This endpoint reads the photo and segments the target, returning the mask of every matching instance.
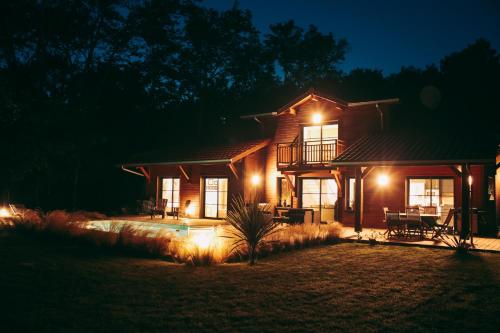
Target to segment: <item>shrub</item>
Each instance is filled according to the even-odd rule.
[[[256,200],[246,204],[243,197],[239,196],[233,200],[231,209],[227,212],[227,222],[235,229],[230,231],[231,236],[234,240],[233,245],[233,250],[241,249],[242,245],[246,245],[246,249],[248,256],[248,261],[251,266],[256,262],[258,248],[263,242],[265,238],[272,234],[278,228],[279,224],[273,220],[272,215],[266,213],[268,207],[260,208]]]

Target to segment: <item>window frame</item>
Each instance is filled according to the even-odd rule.
[[[430,200],[431,205],[433,204],[432,197],[433,199],[432,190],[432,181],[435,180],[452,180],[453,182],[453,206],[457,207],[456,206],[456,203],[457,197],[455,194],[455,181],[456,177],[450,176],[407,176],[406,179],[406,189],[405,194],[406,192],[406,198],[405,202],[406,206],[410,206],[410,180],[414,179],[418,179],[423,180],[421,179],[429,180],[431,181],[431,185]],[[442,196],[441,183],[439,183],[440,188],[439,191],[439,197],[441,200]]]
[[[284,179],[287,183],[287,181],[285,177],[277,177],[277,188],[278,200],[277,207],[284,207],[280,204],[282,204],[282,182]],[[289,207],[293,207],[293,192],[291,188],[290,190],[290,198]]]
[[[161,199],[164,200],[164,193],[166,193],[170,192],[170,194],[172,199],[169,203],[168,201],[166,206],[167,212],[173,212],[175,208],[179,208],[180,206],[181,182],[180,177],[177,177],[174,176],[170,177],[162,177],[161,180],[162,180],[161,185]],[[175,184],[174,186],[175,180],[179,180],[179,186],[177,191],[179,200],[177,203],[177,206],[174,207],[174,200]],[[164,180],[167,180],[165,179],[170,179],[172,180],[172,184],[171,189],[164,190]]]
[[[225,179],[227,180],[226,201],[225,208],[226,206],[226,216],[227,216],[228,205],[230,192],[230,186],[229,177],[225,176],[220,176],[214,175],[216,176],[202,176],[202,183],[203,205],[203,218],[210,219],[222,219],[226,217],[220,217],[219,216],[219,182],[217,185],[217,204],[216,217],[212,217],[206,216],[206,183],[207,179]]]

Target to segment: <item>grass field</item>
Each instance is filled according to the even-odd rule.
[[[0,320],[3,332],[18,331],[163,331],[261,332],[398,331],[497,331],[500,326],[500,254],[474,254],[466,258],[456,257],[452,251],[391,246],[372,247],[362,244],[338,244],[279,254],[262,260],[253,268],[244,264],[229,264],[212,267],[188,267],[153,259],[131,258],[81,248],[69,243],[37,239],[33,237],[0,233]]]

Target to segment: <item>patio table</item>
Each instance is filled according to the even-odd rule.
[[[426,235],[428,231],[432,231],[433,229],[437,224],[437,219],[441,217],[441,215],[440,214],[436,214],[422,213],[421,215],[420,213],[421,220],[423,224],[420,231],[423,238],[423,231],[426,230]],[[405,223],[410,222],[412,221],[406,217],[408,215],[405,213],[400,213],[401,220]]]

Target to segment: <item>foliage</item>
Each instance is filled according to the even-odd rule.
[[[280,224],[273,220],[272,215],[267,213],[267,209],[259,207],[257,200],[247,203],[241,195],[233,199],[231,207],[227,214],[226,220],[234,229],[229,231],[233,240],[233,249],[238,249],[245,245],[248,256],[248,260],[250,265],[254,264],[257,258],[257,252],[259,247],[267,237],[274,233]]]
[[[458,253],[456,254],[467,254],[471,246],[471,244],[467,243],[466,239],[460,239],[462,238],[455,236],[457,235],[453,235],[451,236],[447,236],[442,238],[441,240],[449,247],[453,249]]]

